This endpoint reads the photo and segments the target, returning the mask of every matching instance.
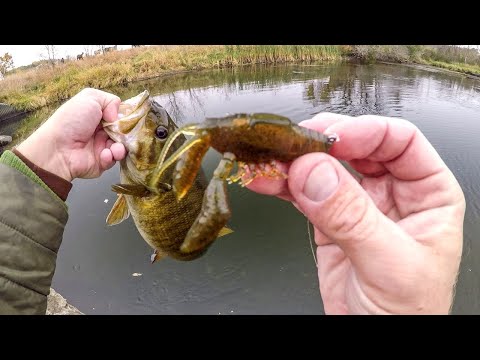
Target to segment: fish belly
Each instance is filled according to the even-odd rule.
[[[201,209],[206,182],[203,178],[203,174],[199,174],[189,192],[182,200],[178,202],[173,191],[153,196],[141,198],[127,195],[126,198],[130,211],[132,217],[139,232],[145,241],[154,249],[173,258],[181,260],[190,260],[198,257],[204,253],[206,249],[192,253],[185,254],[179,250],[190,228],[199,214]]]

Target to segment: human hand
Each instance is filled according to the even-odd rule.
[[[125,156],[126,151],[124,146],[111,140],[99,124],[102,119],[109,122],[114,122],[117,118],[119,105],[121,101],[119,97],[103,91],[87,88],[80,92],[65,103],[38,129],[17,147],[18,151],[38,166],[69,181],[75,178],[94,178],[99,176],[114,165],[116,161],[122,160]]]
[[[293,202],[296,207],[306,215],[315,228],[315,241],[317,245],[318,273],[322,299],[326,314],[448,314],[454,298],[454,289],[461,260],[465,206],[464,194],[454,176],[422,133],[412,124],[404,120],[377,116],[361,116],[357,118],[337,114],[322,113],[300,125],[322,132],[338,134],[340,141],[334,144],[329,154],[313,153],[305,155],[288,164],[281,164],[288,173],[288,180],[255,179],[247,188],[260,193],[274,195]],[[347,161],[365,177],[358,182],[335,158]]]

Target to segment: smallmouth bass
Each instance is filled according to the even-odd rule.
[[[121,103],[119,109],[118,121],[110,123],[103,121],[102,126],[112,140],[123,144],[128,152],[125,158],[120,163],[120,184],[112,185],[112,189],[119,195],[107,218],[107,225],[113,225],[118,224],[127,219],[131,214],[138,231],[146,242],[155,250],[151,258],[152,262],[167,256],[179,260],[187,261],[197,259],[207,251],[211,243],[202,248],[189,252],[183,252],[180,248],[192,225],[200,213],[207,182],[203,170],[199,171],[188,195],[179,202],[171,188],[173,172],[173,167],[163,173],[153,187],[150,178],[157,166],[159,156],[168,137],[178,128],[165,109],[150,96],[147,90],[140,94]],[[175,140],[169,150],[169,154],[174,152],[186,142],[186,137],[182,135]],[[233,232],[226,227],[219,233],[219,237]]]

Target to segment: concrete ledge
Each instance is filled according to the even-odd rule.
[[[12,137],[7,135],[0,135],[0,146],[4,146],[8,144],[12,141]]]
[[[0,103],[0,121],[7,119],[12,116],[20,112],[16,110],[13,107],[3,103]]]
[[[47,299],[47,308],[46,315],[85,315],[73,306],[67,303],[66,299],[64,298],[53,289],[51,287],[50,293]]]

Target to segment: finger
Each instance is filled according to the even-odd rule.
[[[79,96],[87,97],[96,101],[100,105],[103,115],[103,119],[108,122],[112,122],[116,120],[118,116],[118,109],[121,102],[120,98],[115,95],[98,89],[86,88],[79,93]]]
[[[335,159],[327,154],[321,153],[314,153],[305,155],[294,161],[291,166],[289,174],[291,175],[288,183],[290,192],[305,214],[315,227],[320,232],[327,238],[341,247],[353,264],[365,269],[370,269],[374,267],[372,259],[377,258],[391,259],[401,256],[411,256],[419,245],[399,227],[381,213],[361,186],[343,166]],[[319,241],[322,246],[327,243],[327,239],[319,237]]]
[[[112,96],[105,99],[104,98],[104,102],[102,106],[103,112],[103,119],[108,122],[112,122],[118,119],[118,111],[121,101],[119,97],[111,94],[108,94]]]
[[[324,133],[327,128],[334,124],[345,120],[351,118],[350,116],[339,114],[326,112],[322,112],[314,116],[313,118],[300,122],[299,125],[319,132]]]
[[[331,244],[333,243],[331,239],[315,227],[314,228],[314,236],[315,242],[318,246],[322,246]]]
[[[364,175],[367,175],[371,177],[376,177],[380,176],[389,172],[383,163],[379,162],[372,161],[367,159],[353,159],[348,162],[354,169]]]
[[[110,149],[111,147],[115,142],[111,139],[107,139],[105,146],[105,147]]]
[[[364,162],[357,163],[363,171],[369,168],[370,172],[381,172],[381,166],[371,164],[381,162],[389,172],[397,178],[403,180],[417,180],[435,173],[446,167],[439,155],[421,132],[412,124],[406,120],[369,115],[355,118],[347,118],[328,127],[325,132],[339,134],[340,141],[334,144],[331,149],[330,154],[337,158],[347,160],[367,160],[371,163]]]
[[[284,179],[271,179],[263,177],[259,177],[254,179],[251,183],[246,186],[249,189],[255,192],[266,195],[283,196],[288,196],[289,192],[286,180]]]
[[[100,167],[102,171],[103,171],[107,170],[113,166],[115,162],[114,161],[112,153],[110,150],[110,149],[105,148],[101,151],[100,156]]]
[[[263,177],[259,177],[254,180],[248,185],[246,187],[251,190],[258,193],[268,195],[273,195],[285,200],[290,201],[294,200],[290,194],[286,180],[282,179],[271,179]],[[316,115],[311,119],[305,120],[299,123],[299,125],[320,132],[324,132],[325,129],[333,124],[350,118],[349,116],[332,113],[324,112]],[[288,173],[289,165],[284,163],[276,162],[278,169],[285,173]]]
[[[126,155],[126,149],[124,145],[120,143],[113,143],[110,148],[111,151],[113,155],[114,160],[119,161],[124,159]]]
[[[333,133],[330,130],[326,131],[331,126],[346,120],[352,119],[352,117],[345,115],[325,112],[318,114],[311,119],[300,122],[299,125],[323,133]],[[388,172],[383,164],[364,159],[354,159],[349,161],[350,166],[358,172],[370,176],[378,176]]]
[[[258,193],[277,196],[282,199],[292,201],[293,199],[289,193],[287,182],[282,179],[277,180],[260,177],[252,181],[247,187],[249,189]],[[323,132],[328,127],[333,124],[351,118],[348,116],[339,114],[323,112],[316,115],[311,119],[305,120],[299,123],[299,125],[316,131]],[[289,164],[277,162],[277,168],[283,172],[288,174]]]
[[[458,182],[425,136],[412,124],[406,120],[369,115],[356,118],[347,117],[334,123],[324,130],[327,133],[336,133],[340,140],[333,145],[329,153],[336,158],[346,160],[359,172],[373,177],[377,177],[389,173],[395,178],[395,203],[402,218],[416,212],[454,204],[462,206],[463,200],[463,194]]]
[[[292,202],[296,207],[295,203],[293,203],[294,200],[292,196],[288,193],[289,194],[283,194],[275,195],[279,198],[283,200]],[[298,210],[298,207],[297,208]]]
[[[103,130],[99,130],[94,136],[94,153],[97,160],[98,162],[100,155],[100,153],[107,147],[106,145],[109,138],[108,134]]]
[[[325,314],[348,314],[347,302],[338,299],[345,299],[346,282],[349,277],[348,272],[352,270],[349,262],[345,257],[344,252],[335,244],[323,246],[317,247],[318,272],[320,291],[324,306]]]

